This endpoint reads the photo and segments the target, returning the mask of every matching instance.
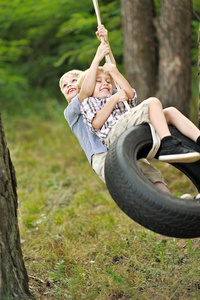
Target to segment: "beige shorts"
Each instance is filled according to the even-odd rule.
[[[142,173],[146,176],[148,180],[154,184],[156,182],[161,182],[165,184],[166,186],[166,184],[163,179],[161,174],[158,169],[153,166],[145,159],[141,159],[137,161],[138,163],[138,165]],[[101,153],[93,155],[92,160],[92,167],[93,169],[98,175],[105,184],[105,177],[104,173],[105,165],[105,161],[107,153],[106,151],[105,153]]]
[[[107,136],[106,141],[107,148],[111,147],[110,146],[115,140],[118,137],[126,130],[131,127],[135,125],[138,125],[144,123],[150,123],[149,117],[148,100],[144,100],[144,101],[121,116],[117,122],[111,129]]]

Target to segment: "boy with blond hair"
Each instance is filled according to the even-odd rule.
[[[60,79],[59,84],[61,91],[67,100],[68,104],[64,112],[65,119],[66,119],[72,131],[77,138],[81,146],[85,153],[88,160],[94,171],[98,174],[101,179],[105,182],[104,170],[105,164],[105,160],[108,149],[103,145],[97,136],[90,131],[87,125],[83,122],[83,118],[80,111],[81,104],[79,100],[77,81],[80,77],[83,72],[79,70],[71,70],[63,75]],[[154,167],[150,165],[146,159],[138,160],[138,165],[145,176],[158,188],[165,192],[171,194],[165,183],[159,171]],[[98,37],[104,36],[105,40],[107,40],[107,31],[103,25],[98,27],[97,36]],[[111,61],[114,62],[114,60]]]

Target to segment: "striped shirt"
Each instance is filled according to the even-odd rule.
[[[117,103],[114,108],[112,112],[104,124],[101,128],[97,130],[92,126],[92,122],[97,113],[100,111],[107,102],[111,96],[111,94],[104,99],[95,97],[90,97],[83,100],[81,107],[81,114],[83,115],[83,119],[84,123],[88,125],[90,130],[97,135],[103,144],[104,145],[108,134],[113,126],[114,126],[120,117],[120,116],[124,114],[127,110],[123,102],[121,103]],[[136,102],[137,96],[135,89],[134,91],[134,96],[133,98],[128,100],[128,103],[131,108],[136,106]]]

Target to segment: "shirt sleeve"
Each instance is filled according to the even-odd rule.
[[[128,99],[128,101],[127,101],[129,105],[131,108],[136,106],[137,102],[137,94],[135,89],[133,89],[134,93],[134,95],[132,99]]]
[[[73,98],[64,111],[64,116],[68,123],[71,129],[73,129],[73,127],[77,122],[80,116],[80,110],[81,104],[78,98],[78,95]]]
[[[85,124],[89,126],[89,128],[94,134],[96,131],[92,125],[92,122],[94,118],[100,109],[96,100],[94,97],[90,97],[85,99],[84,100],[81,105],[81,113],[83,116],[83,120]]]

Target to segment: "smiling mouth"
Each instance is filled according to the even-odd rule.
[[[74,91],[76,91],[76,89],[74,88],[72,88],[68,90],[68,94],[69,94]]]
[[[111,91],[107,88],[103,88],[99,91],[104,92],[106,91],[107,92]]]

